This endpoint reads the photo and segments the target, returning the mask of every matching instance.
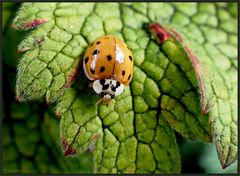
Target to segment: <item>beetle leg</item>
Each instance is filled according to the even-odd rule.
[[[107,107],[110,105],[111,101],[111,99],[103,99],[103,100]]]
[[[93,87],[93,82],[89,83],[88,87],[92,89]]]
[[[103,103],[106,104],[107,108],[110,104],[111,103],[111,99],[103,99],[105,98],[98,100],[96,104],[97,105],[99,106],[100,105]]]
[[[98,106],[102,104],[103,100],[104,99],[101,99],[97,101],[96,104]]]
[[[88,89],[91,91],[89,92],[94,92],[93,87],[93,82],[92,82],[88,84]]]

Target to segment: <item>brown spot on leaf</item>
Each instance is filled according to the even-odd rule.
[[[35,19],[35,20],[28,22],[23,23],[23,24],[18,27],[17,25],[13,24],[11,27],[15,29],[28,29],[36,27],[47,22],[47,20],[45,19]]]
[[[55,115],[59,118],[61,114],[59,113],[61,112],[57,111],[56,110]]]
[[[69,146],[68,142],[64,139],[62,137],[61,143],[64,151],[64,155],[65,157],[70,155],[74,155],[76,152],[76,148],[75,148],[71,146]]]
[[[20,102],[20,97],[18,96],[16,96],[15,99],[17,102]]]
[[[93,135],[90,140],[93,142],[96,142],[99,138],[99,134],[97,133]]]
[[[71,73],[71,75],[70,73],[67,79],[67,81],[64,85],[64,88],[66,88],[70,86],[72,84],[75,79],[76,81],[76,79],[80,72],[80,67],[77,63],[75,67],[75,68]]]

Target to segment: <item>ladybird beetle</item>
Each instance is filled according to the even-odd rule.
[[[113,36],[107,35],[109,36],[104,36],[99,38],[92,42],[85,52],[83,60],[83,69],[85,74],[87,78],[94,82],[90,83],[90,85],[97,94],[102,98],[102,99],[96,103],[99,104],[103,102],[109,105],[110,101],[117,96],[121,94],[124,90],[125,86],[129,85],[132,79],[133,75],[133,57],[131,52],[127,45],[121,40]]]

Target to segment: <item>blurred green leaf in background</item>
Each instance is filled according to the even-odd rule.
[[[238,170],[238,162],[236,162],[230,166],[225,169],[222,168],[217,155],[215,146],[211,144],[203,143],[196,141],[192,141],[179,139],[180,147],[180,151],[182,158],[182,164],[183,164],[182,168],[182,172],[185,173],[203,173],[212,174],[223,173],[228,174],[232,173],[236,174]],[[192,164],[194,162],[197,164]]]

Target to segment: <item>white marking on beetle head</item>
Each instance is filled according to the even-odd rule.
[[[121,64],[124,62],[124,54],[118,44],[116,44],[116,61],[120,62],[118,63]]]
[[[95,80],[93,83],[93,90],[99,95],[103,98],[108,99],[112,99],[121,94],[124,90],[124,85],[117,81],[113,79],[103,79],[101,80]]]
[[[109,94],[104,95],[102,98],[107,99],[112,99],[111,95]]]

